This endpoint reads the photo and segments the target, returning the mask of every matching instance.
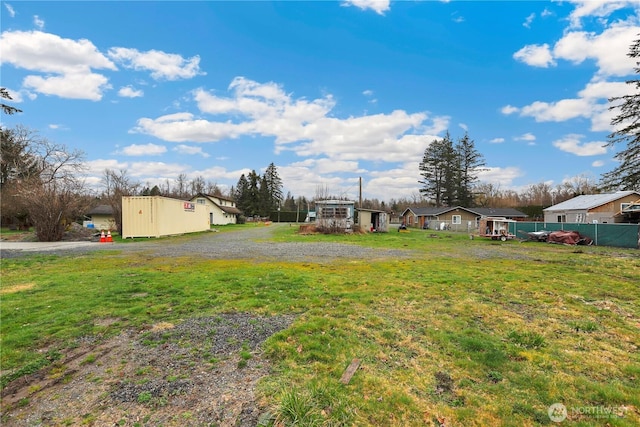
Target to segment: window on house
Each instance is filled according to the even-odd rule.
[[[461,224],[461,215],[452,215],[452,224]]]
[[[204,198],[198,198],[197,201],[198,204],[204,205],[206,202]]]
[[[580,213],[576,214],[576,222],[578,223],[582,223],[584,220],[584,215],[583,213]]]
[[[565,223],[566,221],[566,216],[564,215],[558,215],[557,218],[557,222],[560,223]]]
[[[345,207],[323,207],[320,211],[320,219],[344,219],[348,217],[349,210]]]

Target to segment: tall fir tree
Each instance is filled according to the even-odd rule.
[[[420,174],[423,178],[418,182],[423,185],[420,191],[427,199],[432,200],[436,207],[461,205],[468,207],[473,206],[473,188],[477,180],[477,175],[484,163],[483,157],[475,148],[474,142],[466,133],[455,145],[448,131],[441,140],[435,140],[426,148],[422,161],[419,166]]]
[[[459,175],[458,179],[457,204],[466,207],[474,207],[474,188],[478,180],[478,174],[486,164],[483,155],[476,150],[474,141],[469,136],[466,132],[464,136],[458,140],[456,147],[456,151],[459,163],[458,167]]]
[[[448,132],[442,140],[434,139],[425,150],[422,161],[419,166],[420,174],[423,178],[418,182],[424,185],[418,191],[425,197],[433,201],[434,205],[439,207],[450,203],[455,193],[455,189],[453,185],[455,174],[453,164],[455,161],[455,154],[453,150],[453,143]]]
[[[238,181],[237,185],[233,191],[232,195],[236,203],[236,207],[243,212],[245,216],[249,215],[247,208],[248,206],[247,201],[249,194],[249,184],[246,177],[243,173]]]
[[[626,144],[625,148],[614,156],[620,163],[616,168],[602,175],[602,186],[609,190],[631,190],[640,191],[640,92],[640,79],[632,79],[625,82],[629,85],[634,87],[635,93],[609,99],[610,103],[616,103],[610,106],[610,110],[619,109],[619,114],[611,120],[611,124],[616,129],[609,136],[609,147],[618,144]],[[640,38],[632,43],[628,56],[636,59],[640,57]],[[635,73],[640,74],[640,62],[636,62]]]
[[[282,181],[278,174],[277,169],[274,163],[270,163],[266,170],[264,174],[265,183],[267,188],[269,210],[273,210],[282,205],[283,199],[283,192],[282,190],[283,186]]]

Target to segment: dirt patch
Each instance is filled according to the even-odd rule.
[[[270,363],[261,354],[261,344],[274,333],[288,327],[294,319],[290,316],[262,317],[236,312],[215,317],[193,318],[179,324],[163,323],[144,331],[127,331],[106,341],[98,343],[91,338],[79,339],[78,346],[41,371],[13,381],[2,390],[2,426],[63,425],[130,426],[203,426],[255,426],[266,411],[257,400],[255,390],[258,380],[270,372]]]

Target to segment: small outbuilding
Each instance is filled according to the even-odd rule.
[[[116,230],[116,223],[113,214],[113,208],[109,205],[103,204],[94,207],[86,214],[89,219],[88,221],[85,221],[84,226],[88,228],[93,228],[97,230]]]
[[[205,231],[210,229],[208,208],[204,205],[193,202],[159,196],[124,196],[122,200],[122,238],[147,237],[157,237]]]
[[[619,192],[588,195],[581,195],[544,209],[544,221],[548,223],[616,223],[633,222],[635,206],[640,205],[640,193],[636,191],[619,191]]]
[[[358,216],[358,224],[361,231],[380,232],[388,232],[388,221],[387,212],[380,210],[367,209],[357,208]]]

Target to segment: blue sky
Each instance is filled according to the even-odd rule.
[[[312,198],[320,191],[357,200],[361,176],[363,197],[384,200],[418,197],[420,187],[418,166],[429,143],[448,131],[455,140],[467,132],[486,161],[487,170],[479,175],[482,182],[517,191],[542,181],[554,186],[579,175],[597,181],[602,173],[615,168],[615,149],[605,146],[612,116],[607,99],[633,90],[625,81],[635,77],[629,47],[640,33],[640,2],[562,1],[351,1],[279,1],[104,2],[10,1],[1,4],[0,80],[23,113],[2,117],[3,126],[24,125],[52,141],[86,152],[88,185],[98,188],[105,169],[123,170],[143,184],[166,183],[185,173],[190,179],[200,175],[225,190],[236,184],[242,173],[263,171],[271,163],[275,163],[287,194]]]

